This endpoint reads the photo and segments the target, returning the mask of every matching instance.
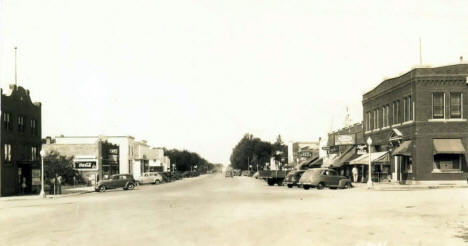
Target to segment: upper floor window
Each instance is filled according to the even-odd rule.
[[[368,131],[371,130],[372,126],[371,128],[371,113],[369,112],[366,113],[367,117],[366,126],[367,126],[366,130]]]
[[[25,128],[24,121],[24,117],[22,116],[18,116],[18,131],[20,132],[24,132]]]
[[[11,154],[11,144],[4,144],[4,160],[7,162],[11,162],[12,157]]]
[[[406,112],[408,115],[407,119],[408,121],[412,121],[413,119],[413,105],[412,98],[413,97],[409,96],[407,98],[407,107]]]
[[[385,127],[386,125],[386,115],[387,117],[386,112],[386,107],[384,107],[386,106],[382,107],[382,127]]]
[[[454,93],[450,93],[450,118],[462,118],[462,94],[459,92],[452,92]]]
[[[444,118],[444,93],[438,92],[432,94],[432,103],[433,113],[432,117],[435,119],[440,119]]]
[[[11,114],[7,112],[4,112],[2,116],[3,120],[3,128],[6,130],[11,130]]]
[[[31,120],[30,123],[31,131],[31,135],[35,136],[38,135],[37,126],[37,121],[35,120]]]
[[[400,114],[400,100],[397,100],[396,103],[396,113],[395,115],[396,119],[395,123],[398,124],[396,123],[400,123],[401,119]]]
[[[385,108],[386,110],[386,124],[384,125],[389,126],[390,124],[390,119],[389,121],[390,111],[390,106],[388,105],[387,104]]]
[[[38,154],[37,150],[37,147],[31,147],[31,160],[33,161],[37,160],[37,152]]]

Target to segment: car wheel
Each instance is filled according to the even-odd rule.
[[[292,188],[294,186],[291,184],[287,184],[287,185],[288,188]]]
[[[131,184],[131,183],[127,185],[126,189],[129,190],[133,190],[134,188],[134,184]]]
[[[154,184],[159,184],[160,182],[160,180],[156,180],[155,179]]]
[[[323,182],[321,182],[317,185],[317,189],[321,190],[325,188],[325,186]]]
[[[303,189],[307,190],[311,187],[309,185],[303,185]]]
[[[350,182],[348,182],[344,185],[344,189],[350,189],[352,186]]]
[[[272,186],[276,183],[274,181],[270,180],[267,181],[267,182],[269,186]]]
[[[105,192],[106,190],[106,186],[103,185],[99,187],[99,192]]]

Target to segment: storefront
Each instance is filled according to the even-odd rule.
[[[389,158],[389,153],[385,151],[386,152],[373,152],[369,155],[368,153],[360,156],[354,159],[349,162],[350,166],[356,167],[358,170],[358,181],[367,182],[368,178],[369,162],[371,162],[372,171],[371,169],[372,177],[373,182],[387,182],[391,181],[392,176]]]

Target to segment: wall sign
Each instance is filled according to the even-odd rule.
[[[366,145],[357,145],[357,154],[362,155],[368,153],[368,146]]]
[[[355,143],[355,134],[349,134],[347,135],[336,135],[335,138],[335,145],[354,145]]]
[[[97,162],[95,161],[75,161],[74,164],[75,169],[96,169],[97,165]]]

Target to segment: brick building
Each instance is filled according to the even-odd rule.
[[[324,159],[322,167],[327,167],[336,169],[343,175],[351,177],[351,172],[352,166],[348,165],[350,161],[360,156],[360,152],[364,151],[363,146],[365,143],[363,135],[364,134],[363,129],[362,123],[356,123],[356,124],[328,133],[327,145],[323,148],[328,152]]]
[[[372,152],[388,153],[387,162],[379,167],[388,168],[394,181],[405,183],[447,183],[466,182],[467,176],[466,146],[468,146],[468,88],[467,84],[468,64],[458,64],[448,66],[429,68],[416,68],[398,77],[385,80],[376,87],[363,95],[364,140],[370,137],[373,141]]]
[[[0,196],[5,196],[26,193],[34,193],[40,191],[40,171],[41,131],[41,103],[31,101],[29,90],[23,88],[15,85],[10,85],[10,92],[7,96],[2,90],[0,102],[2,115],[2,123],[0,135],[0,145],[2,149],[0,156]]]

